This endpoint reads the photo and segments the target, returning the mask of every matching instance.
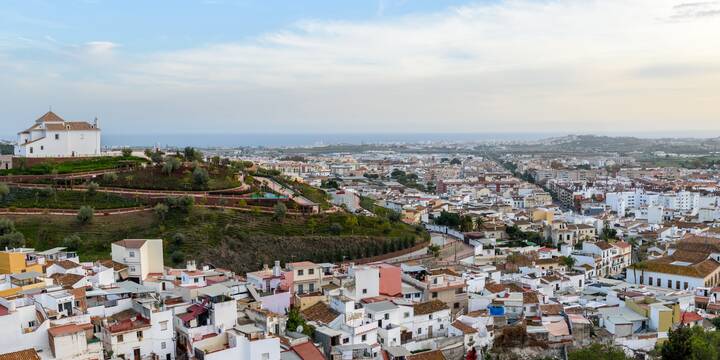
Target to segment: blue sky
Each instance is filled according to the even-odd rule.
[[[545,131],[582,132],[643,131],[650,126],[657,131],[699,130],[720,131],[720,65],[720,3],[673,0],[523,0],[471,1],[447,0],[319,1],[182,0],[166,1],[56,0],[5,0],[0,8],[0,95],[4,100],[0,109],[0,134],[14,134],[51,106],[61,115],[71,120],[101,117],[104,130],[114,133],[153,132],[183,133],[294,132],[470,132]]]

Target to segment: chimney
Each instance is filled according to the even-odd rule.
[[[194,271],[198,268],[196,268],[196,264],[194,260],[188,260],[186,266],[186,270],[189,271]]]
[[[280,276],[282,271],[280,264],[280,261],[276,260],[274,263],[273,272],[273,276]]]

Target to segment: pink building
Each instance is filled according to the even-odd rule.
[[[402,284],[401,275],[402,273],[400,268],[389,264],[380,264],[376,266],[379,270],[379,293],[382,295],[395,297],[402,295]]]

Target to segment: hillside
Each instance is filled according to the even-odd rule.
[[[63,239],[74,234],[80,235],[81,241],[77,249],[83,261],[110,257],[110,243],[125,238],[160,238],[165,239],[166,265],[175,265],[191,258],[241,272],[257,269],[261,263],[270,263],[274,260],[289,261],[335,261],[377,255],[408,247],[425,239],[426,233],[421,229],[379,217],[357,217],[347,214],[325,214],[308,217],[288,216],[281,220],[275,220],[272,215],[253,212],[222,211],[195,207],[188,213],[172,209],[163,222],[149,212],[136,213],[95,218],[92,224],[81,225],[71,216],[36,215],[32,216],[9,215],[3,216],[15,221],[16,228],[25,235],[27,246],[41,250],[63,245]]]

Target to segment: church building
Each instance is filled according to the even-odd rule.
[[[15,156],[28,157],[85,157],[101,155],[101,132],[98,119],[96,117],[93,123],[73,121],[66,121],[51,111],[38,118],[31,127],[19,133],[15,147]]]

